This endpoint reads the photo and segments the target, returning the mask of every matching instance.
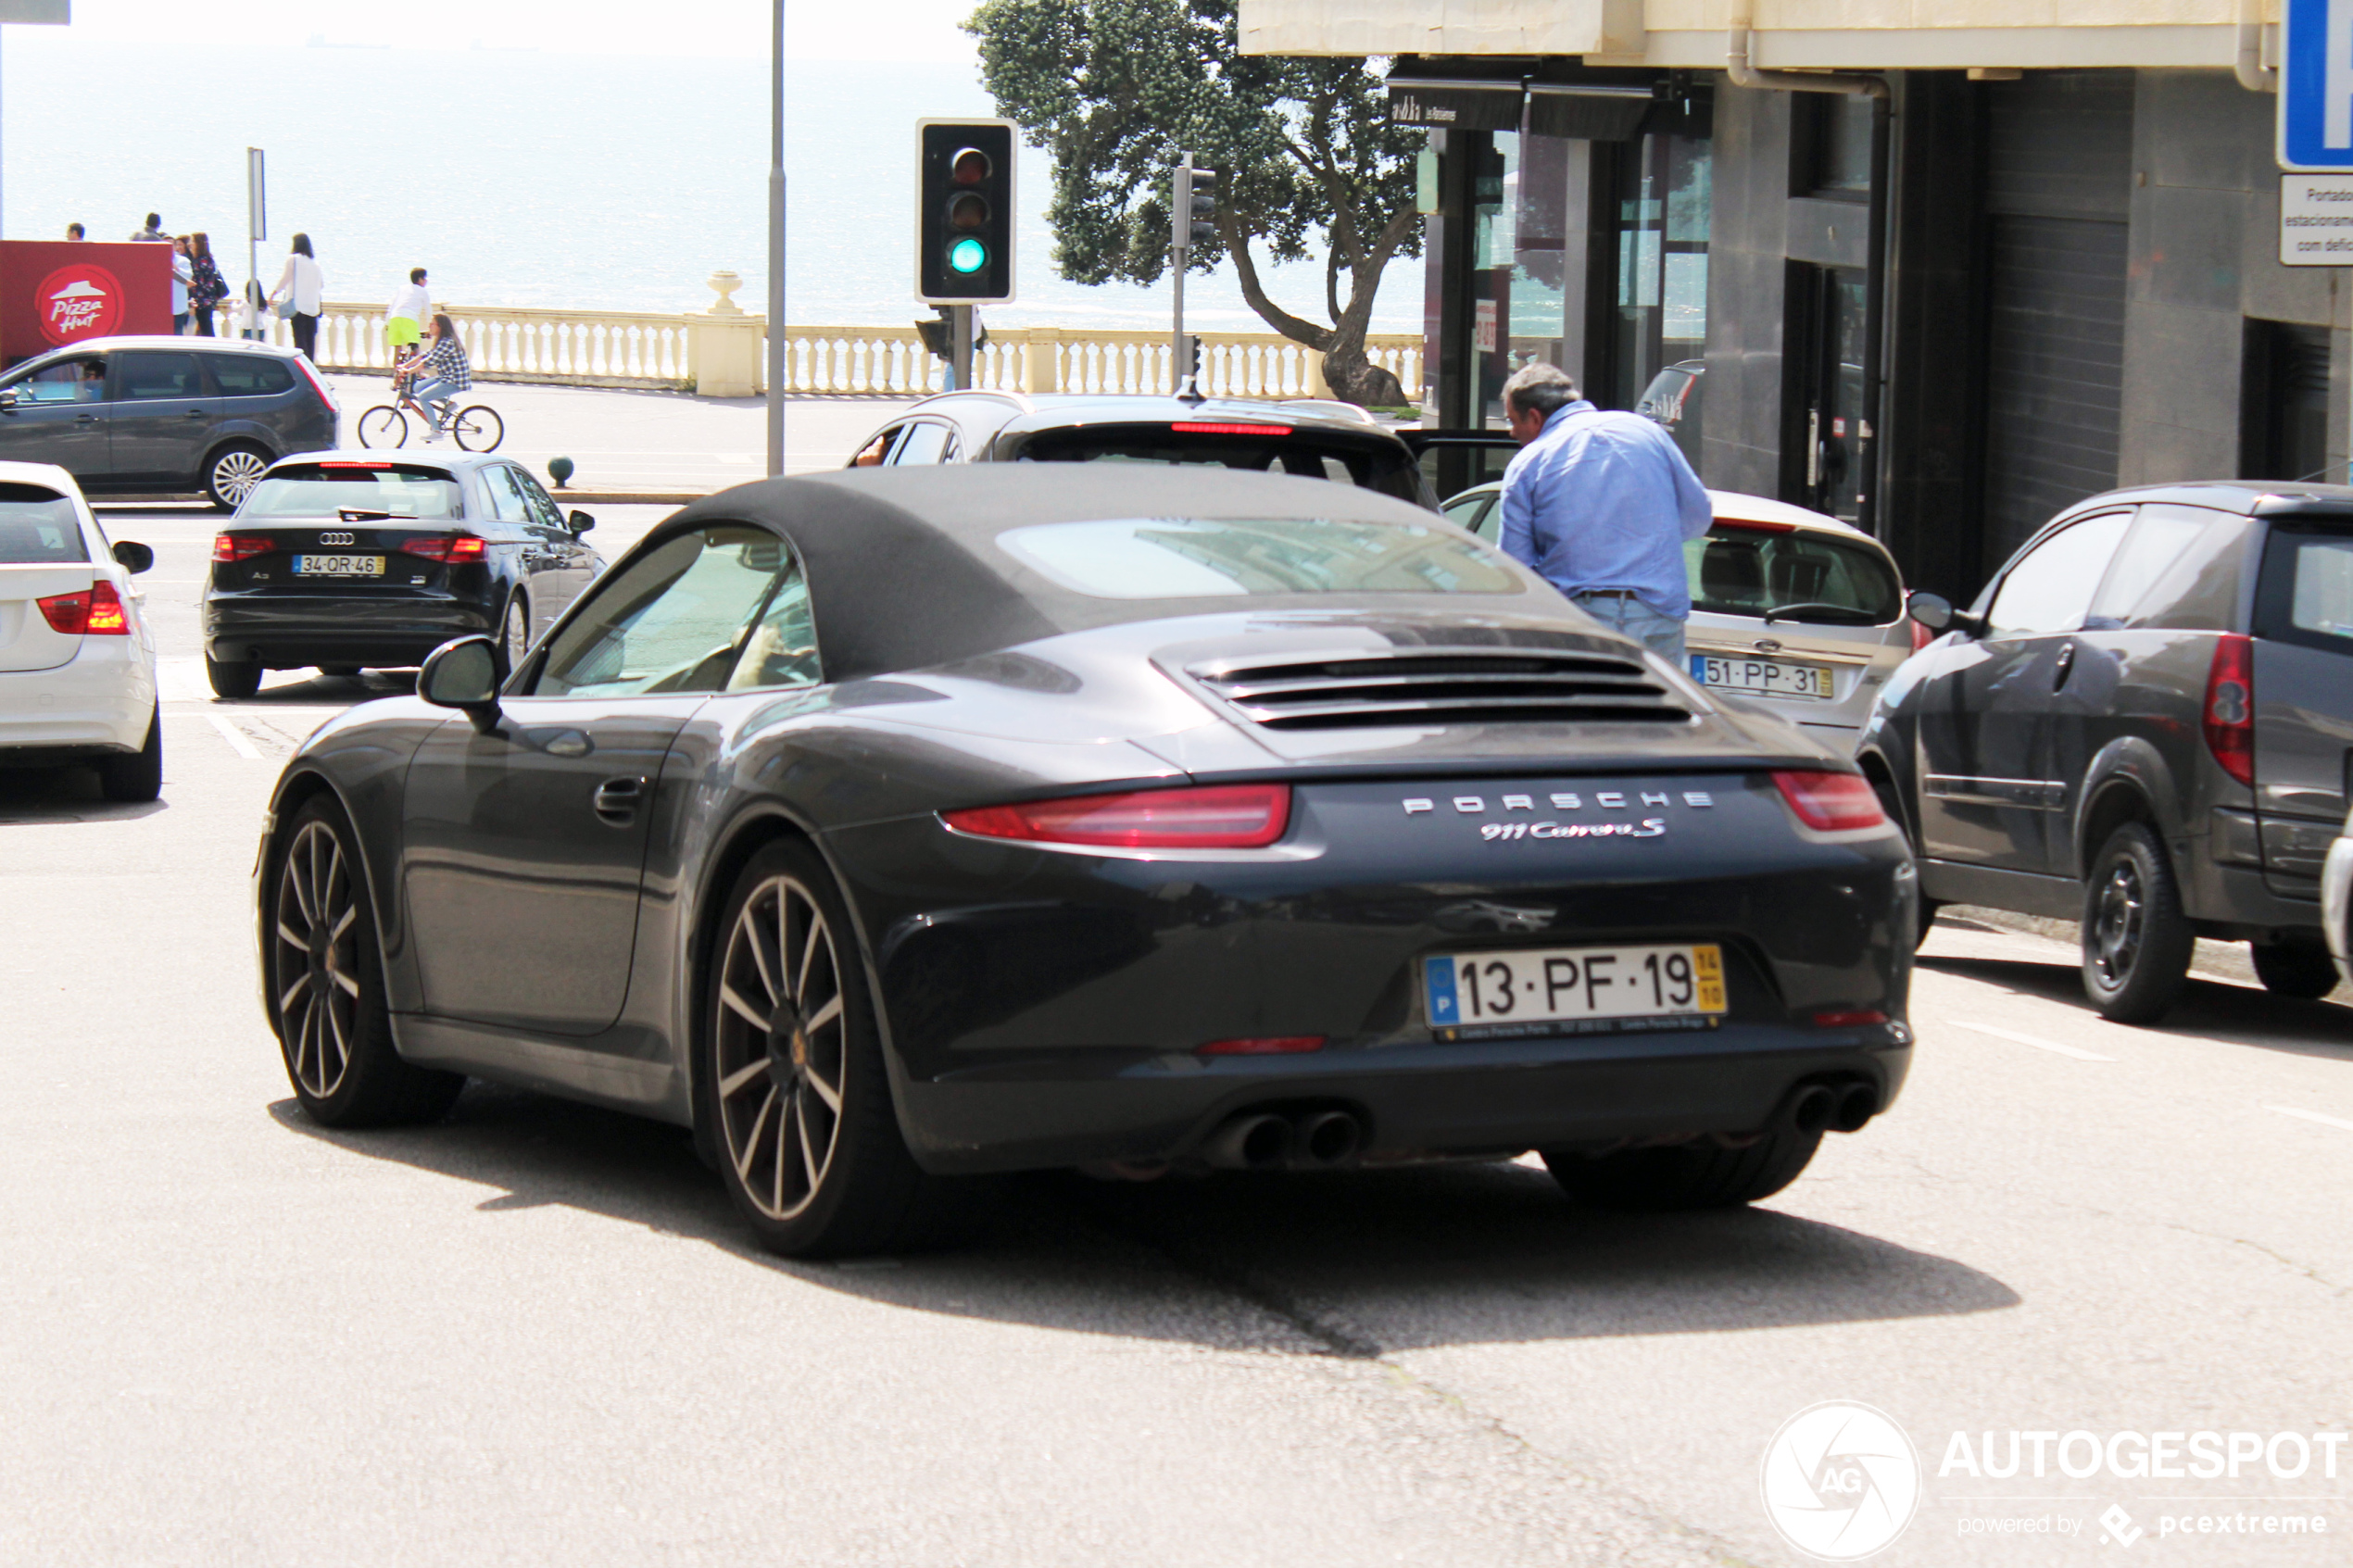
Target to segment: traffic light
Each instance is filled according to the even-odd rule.
[[[918,124],[916,295],[927,304],[960,304],[1008,301],[1014,297],[1015,125],[1008,120],[919,120]]]
[[[1187,250],[1214,243],[1219,236],[1215,226],[1217,173],[1214,170],[1193,167],[1189,154],[1176,170],[1173,217],[1176,232],[1175,237],[1177,248]]]

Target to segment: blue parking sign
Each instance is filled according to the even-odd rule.
[[[2277,160],[2284,170],[2353,170],[2353,0],[2284,0],[2283,14],[2277,150]]]

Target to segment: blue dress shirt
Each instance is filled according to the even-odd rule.
[[[1682,544],[1705,533],[1713,521],[1710,498],[1670,434],[1656,422],[1627,411],[1598,411],[1590,401],[1577,400],[1554,411],[1537,438],[1514,456],[1502,481],[1501,547],[1568,595],[1596,589],[1630,589],[1645,605],[1675,620],[1688,619],[1691,606]]]

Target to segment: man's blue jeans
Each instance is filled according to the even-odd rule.
[[[1570,596],[1573,603],[1598,621],[1640,642],[1680,670],[1686,668],[1685,621],[1665,615],[1641,600],[1627,596],[1584,593]]]

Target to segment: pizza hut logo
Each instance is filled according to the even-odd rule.
[[[113,273],[99,266],[78,264],[53,270],[39,285],[34,294],[43,332],[50,344],[60,345],[111,334],[120,323],[124,289]]]

